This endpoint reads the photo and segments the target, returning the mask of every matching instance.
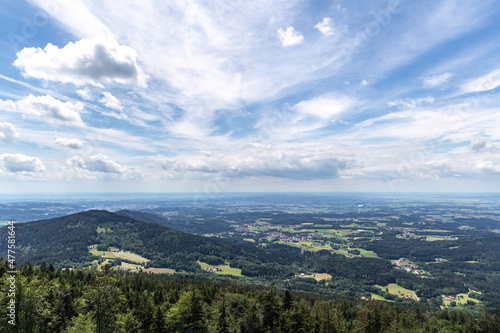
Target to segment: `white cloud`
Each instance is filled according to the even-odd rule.
[[[1,100],[0,98],[0,110],[2,111],[15,112],[16,110],[16,106],[13,100]]]
[[[132,167],[127,167],[119,164],[111,160],[108,156],[102,154],[98,154],[93,156],[74,156],[68,159],[66,162],[70,169],[75,172],[73,175],[79,178],[96,179],[100,176],[107,174],[119,179],[142,179],[143,175],[139,169]]]
[[[241,151],[224,154],[213,154],[209,153],[194,155],[181,155],[174,157],[167,157],[159,155],[151,158],[153,162],[164,170],[174,175],[189,176],[185,173],[203,174],[210,177],[242,178],[249,177],[270,177],[290,179],[318,179],[337,178],[340,171],[347,167],[346,161],[324,154],[305,154],[295,149],[280,148],[259,144],[251,144],[241,147]]]
[[[84,145],[83,144],[79,139],[74,139],[64,138],[60,137],[55,139],[55,143],[61,146],[73,149],[82,149]]]
[[[75,92],[83,99],[87,101],[92,101],[93,99],[93,97],[90,91],[91,90],[86,87],[84,89],[80,89]]]
[[[99,102],[108,108],[120,111],[123,111],[123,106],[120,100],[119,100],[109,92],[103,92],[103,98],[100,99]]]
[[[20,69],[25,77],[31,77],[45,80],[82,85],[88,84],[98,86],[108,83],[136,84],[141,87],[146,87],[148,77],[137,64],[137,51],[127,46],[118,44],[116,40],[100,38],[83,39],[74,43],[70,42],[62,49],[49,43],[44,49],[38,48],[25,48],[18,53],[13,65]]]
[[[323,18],[323,21],[315,25],[315,28],[319,30],[322,34],[327,36],[330,35],[334,34],[335,31],[333,27],[330,26],[331,20],[332,19],[328,17],[324,17],[326,18]]]
[[[437,87],[442,85],[448,82],[454,75],[451,73],[447,72],[442,74],[437,75],[433,75],[427,76],[422,79],[425,86],[428,87]]]
[[[296,45],[300,44],[304,41],[304,37],[299,33],[295,31],[293,27],[288,27],[285,32],[280,28],[278,31],[278,36],[281,42],[283,47],[293,46]]]
[[[305,115],[310,115],[325,119],[327,119],[339,114],[345,111],[352,106],[353,102],[350,98],[344,97],[336,97],[332,95],[325,95],[301,102],[300,102],[292,107],[291,109]]]
[[[44,164],[37,158],[29,156],[22,154],[2,154],[0,157],[0,161],[3,161],[5,168],[9,171],[14,173],[35,172],[42,172],[46,171]]]
[[[70,102],[63,102],[48,95],[42,96],[34,96],[30,94],[29,96],[24,99],[20,100],[15,103],[16,107],[16,111],[21,113],[25,116],[29,118],[55,123],[64,124],[82,127],[84,124],[80,115],[84,110],[83,104],[79,102],[74,103]]]
[[[390,106],[397,106],[401,108],[413,108],[417,106],[421,105],[425,103],[434,103],[435,99],[432,97],[427,97],[423,98],[419,98],[415,99],[410,98],[400,99],[386,103]]]
[[[18,135],[14,127],[11,123],[4,122],[0,122],[0,143],[7,143],[15,140],[18,136]]]
[[[368,85],[368,82],[366,80],[362,80],[361,83],[362,86],[364,86]]]
[[[475,79],[467,83],[462,86],[462,90],[464,93],[477,92],[482,92],[492,90],[500,86],[500,68],[490,73]]]
[[[470,150],[474,152],[490,152],[495,153],[499,151],[498,147],[495,144],[491,138],[484,136],[481,132],[480,134],[471,140],[469,147]]]

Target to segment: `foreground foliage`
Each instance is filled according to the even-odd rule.
[[[0,310],[0,331],[5,332],[254,332],[500,332],[500,317],[485,310],[476,316],[461,310],[426,312],[417,307],[399,306],[377,301],[357,301],[339,298],[328,298],[279,290],[273,286],[262,288],[196,279],[147,274],[142,274],[110,271],[106,265],[104,271],[88,270],[56,270],[51,264],[32,267],[29,263],[19,267],[16,282],[16,326],[8,325],[6,315],[8,298],[7,263],[0,258],[1,289]]]

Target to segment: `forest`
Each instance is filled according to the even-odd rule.
[[[15,299],[17,315],[15,327],[8,323],[7,308],[9,283],[7,279],[8,264],[0,258],[1,291],[0,324],[1,332],[66,332],[70,333],[161,332],[315,332],[458,332],[469,333],[500,332],[500,318],[498,314],[484,309],[477,314],[459,309],[428,311],[415,304],[391,304],[379,301],[354,300],[340,297],[319,296],[315,294],[278,289],[273,284],[263,287],[249,286],[231,282],[211,281],[205,278],[180,277],[152,274],[142,274],[114,271],[107,265],[100,272],[94,269],[56,270],[53,265],[44,263],[36,267],[27,262],[18,268]]]

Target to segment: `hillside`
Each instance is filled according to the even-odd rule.
[[[206,255],[208,259],[215,257],[221,260],[228,260],[237,258],[243,255],[248,260],[259,261],[267,256],[265,252],[255,248],[238,246],[219,240],[189,234],[174,230],[158,224],[144,222],[105,211],[97,211],[93,210],[70,215],[63,217],[20,224],[16,224],[17,263],[29,262],[39,265],[42,261],[51,262],[58,267],[88,266],[96,257],[89,253],[88,246],[93,245],[103,249],[118,248],[133,252],[150,260],[150,267],[165,267],[189,271],[195,271],[199,267],[195,262]],[[0,242],[1,247],[6,249],[6,237],[1,237]]]

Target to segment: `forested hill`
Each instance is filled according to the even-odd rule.
[[[344,332],[422,332],[495,333],[500,332],[500,318],[485,309],[476,317],[462,310],[426,312],[414,307],[405,307],[377,301],[351,301],[339,298],[327,298],[306,294],[278,290],[274,287],[260,288],[208,281],[204,279],[178,278],[171,276],[147,274],[136,274],[116,271],[76,270],[54,270],[52,266],[43,265],[36,267],[27,264],[19,267],[16,279],[16,326],[8,324],[7,309],[8,297],[0,297],[0,332],[68,332],[73,333],[116,332],[152,332],[156,333],[183,332],[242,332],[268,333],[315,332],[319,333]],[[6,278],[9,268],[6,262],[0,259],[0,289],[5,292],[11,285]]]
[[[274,257],[273,253],[250,246],[235,245],[219,240],[183,233],[155,223],[144,222],[105,211],[92,210],[57,218],[20,224],[16,225],[17,263],[31,262],[33,264],[39,264],[43,261],[52,263],[57,267],[63,267],[88,266],[96,257],[89,252],[88,247],[92,245],[105,249],[114,247],[135,253],[151,260],[149,264],[153,267],[166,267],[179,270],[194,271],[200,268],[196,262],[202,256],[222,258],[229,260],[244,257],[248,260],[264,261],[266,257]],[[7,248],[6,237],[0,237],[0,244],[1,248]],[[1,233],[6,235],[7,231],[5,226]]]

